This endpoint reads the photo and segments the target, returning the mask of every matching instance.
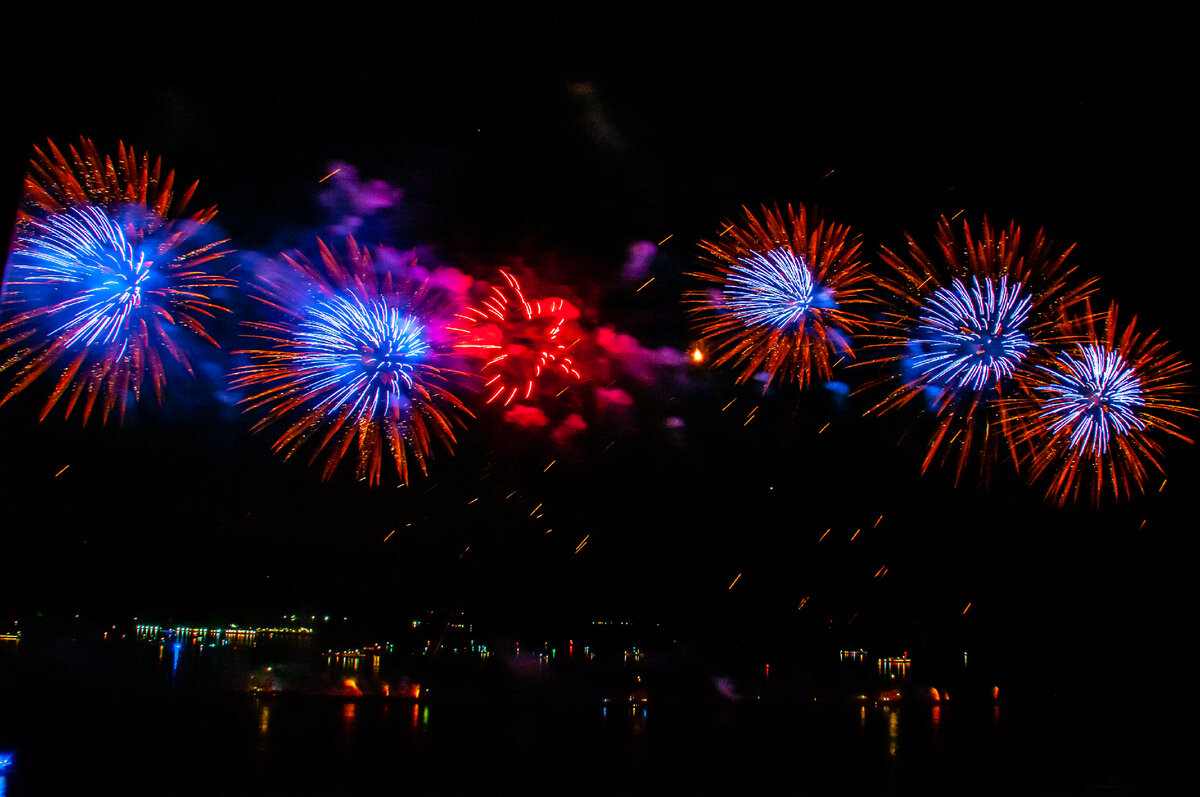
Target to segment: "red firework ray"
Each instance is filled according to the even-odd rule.
[[[146,207],[161,223],[168,219],[187,219],[201,224],[210,221],[217,213],[215,206],[184,214],[198,183],[194,183],[176,198],[174,189],[175,175],[171,170],[163,178],[161,157],[151,162],[148,152],[139,159],[132,147],[119,143],[116,161],[107,155],[102,158],[91,140],[82,137],[78,147],[70,146],[68,160],[52,141],[47,141],[47,152],[36,146],[24,184],[24,195],[18,217],[20,223],[42,214],[56,213],[72,207],[136,204]]]
[[[563,378],[579,380],[581,376],[568,352],[576,341],[569,339],[563,328],[573,314],[569,305],[560,298],[529,301],[516,277],[504,270],[500,270],[506,285],[493,286],[487,297],[477,306],[469,308],[457,316],[465,323],[451,329],[465,338],[455,346],[467,354],[485,359],[480,369],[487,403],[499,402],[507,407],[515,400],[528,400],[533,396],[535,384],[549,374],[558,374]]]

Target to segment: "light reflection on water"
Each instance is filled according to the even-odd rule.
[[[899,709],[889,705],[883,708],[887,721],[888,752],[890,756],[896,756],[898,749],[899,727]]]
[[[630,732],[636,738],[644,736],[646,730],[647,720],[646,708],[633,707],[631,710],[632,714]]]
[[[257,749],[260,754],[265,753],[269,747],[270,737],[270,706],[265,702],[258,700],[258,732],[256,742]]]

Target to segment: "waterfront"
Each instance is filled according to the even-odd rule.
[[[1016,694],[1003,700],[899,701],[798,698],[767,693],[687,695],[663,682],[687,673],[660,668],[649,699],[639,703],[595,700],[594,693],[513,661],[440,679],[434,693],[415,700],[285,693],[264,696],[233,688],[247,668],[208,667],[198,646],[175,662],[143,644],[126,648],[64,647],[8,652],[0,663],[3,677],[0,748],[14,752],[5,797],[50,794],[371,794],[384,793],[685,794],[726,793],[865,794],[1188,794],[1186,712],[1158,701],[1117,694],[1085,700]]]

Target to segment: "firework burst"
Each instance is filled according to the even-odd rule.
[[[305,446],[311,449],[310,462],[323,461],[322,478],[329,479],[351,448],[357,446],[357,476],[373,486],[379,483],[384,459],[392,459],[400,482],[408,483],[411,458],[424,474],[435,441],[451,451],[455,442],[454,427],[471,414],[450,390],[451,378],[461,373],[446,368],[449,347],[441,343],[424,308],[425,291],[384,268],[377,271],[368,251],[349,238],[344,263],[320,240],[321,270],[301,256],[281,256],[285,277],[262,284],[263,300],[286,317],[279,321],[249,322],[250,336],[267,345],[242,352],[251,362],[235,369],[233,386],[252,391],[243,401],[247,410],[265,413],[254,427],[255,432],[276,424],[284,427],[272,449],[288,458]]]
[[[730,223],[714,241],[701,241],[703,270],[690,274],[708,285],[687,295],[696,328],[713,354],[714,365],[730,364],[737,371],[739,383],[763,373],[765,389],[775,378],[795,382],[802,390],[813,378],[831,379],[833,364],[852,355],[850,333],[865,328],[865,319],[847,308],[868,301],[864,295],[871,278],[858,256],[861,243],[846,227],[811,218],[803,205],[784,209],[763,207],[761,220],[746,207],[743,227]]]
[[[1106,491],[1116,500],[1143,491],[1151,469],[1162,473],[1163,448],[1155,436],[1169,436],[1190,442],[1174,419],[1197,416],[1197,411],[1182,402],[1188,388],[1179,380],[1190,366],[1153,332],[1144,335],[1135,330],[1136,318],[1121,329],[1115,303],[1098,318],[1089,311],[1069,325],[1075,341],[1062,351],[1044,353],[1019,377],[1026,391],[1009,401],[1017,438],[1029,442],[1030,482],[1048,477],[1047,496],[1061,506],[1085,493],[1097,506]]]
[[[528,300],[517,278],[507,271],[500,270],[505,284],[494,286],[483,301],[459,314],[460,324],[452,329],[464,337],[456,346],[464,352],[484,360],[480,369],[487,403],[498,402],[507,408],[514,400],[526,401],[533,397],[536,383],[553,374],[562,379],[579,381],[580,374],[568,352],[575,342],[565,331],[565,325],[576,313],[563,299]]]
[[[213,262],[225,255],[221,241],[200,243],[204,225],[215,213],[215,208],[183,215],[195,185],[174,199],[173,172],[160,180],[161,165],[120,145],[117,162],[101,158],[86,138],[68,159],[50,142],[47,153],[37,148],[27,177],[3,296],[4,323],[0,325],[0,346],[7,354],[0,368],[14,373],[10,388],[0,399],[1,405],[47,374],[56,379],[40,415],[43,419],[64,396],[67,416],[80,404],[85,424],[98,404],[106,421],[114,408],[123,416],[129,399],[138,400],[147,375],[160,402],[165,384],[165,358],[192,372],[185,345],[192,337],[217,345],[205,329],[205,322],[224,310],[212,296],[220,289],[235,285],[231,279],[210,272]]]
[[[1031,355],[1049,345],[1070,340],[1062,326],[1064,314],[1092,292],[1096,279],[1077,280],[1067,258],[1073,247],[1055,253],[1041,231],[1026,241],[1014,222],[1002,230],[994,229],[985,218],[977,234],[964,221],[960,231],[944,216],[938,221],[936,262],[909,235],[907,258],[884,248],[881,256],[894,275],[884,280],[892,295],[891,306],[878,323],[878,341],[871,347],[883,354],[868,362],[885,365],[891,373],[879,381],[889,385],[887,394],[871,411],[888,412],[922,398],[937,420],[921,472],[935,462],[954,464],[956,481],[972,457],[978,456],[983,474],[1003,451],[1019,462],[1008,405],[999,400],[1012,392]]]

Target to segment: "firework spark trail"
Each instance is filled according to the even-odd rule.
[[[746,208],[744,227],[728,223],[714,241],[701,242],[704,269],[690,274],[710,286],[687,293],[695,327],[711,349],[715,365],[731,364],[736,370],[739,383],[763,375],[764,391],[776,377],[804,389],[814,378],[831,379],[833,360],[851,355],[850,334],[866,327],[866,319],[846,308],[869,301],[864,293],[873,280],[859,256],[860,240],[846,227],[811,218],[804,205],[783,209],[763,207],[761,219]]]
[[[891,412],[924,398],[936,421],[922,465],[923,473],[935,462],[952,463],[957,482],[970,460],[976,459],[985,480],[993,463],[1003,455],[1018,465],[1028,453],[1019,451],[1005,397],[1017,389],[1033,355],[1070,340],[1063,326],[1066,314],[1094,291],[1096,278],[1078,278],[1066,259],[1074,247],[1055,253],[1041,231],[1026,239],[1014,222],[1002,229],[993,228],[986,219],[975,231],[964,221],[958,229],[944,216],[938,221],[936,261],[909,235],[904,256],[883,248],[881,257],[893,273],[880,279],[891,295],[888,311],[875,324],[870,349],[880,353],[862,364],[883,366],[888,374],[868,384],[867,389],[886,385],[889,391],[868,412]]]
[[[373,486],[379,483],[386,450],[390,455],[401,483],[408,483],[410,457],[425,474],[434,441],[451,451],[455,442],[453,427],[471,414],[449,388],[452,377],[465,375],[433,361],[448,362],[449,346],[435,346],[422,313],[422,301],[432,301],[423,286],[412,286],[386,268],[377,271],[369,252],[348,237],[345,264],[320,240],[321,270],[302,257],[281,256],[293,279],[277,279],[260,286],[264,303],[287,316],[283,321],[249,322],[250,336],[266,342],[268,347],[237,352],[248,357],[251,363],[235,368],[233,386],[258,391],[242,399],[248,411],[262,410],[266,415],[254,425],[255,432],[276,424],[284,427],[272,448],[288,458],[315,438],[309,462],[324,458],[322,477],[329,480],[351,447],[357,445],[357,476]]]
[[[93,144],[85,138],[65,156],[51,141],[45,151],[35,147],[19,212],[17,232],[2,304],[6,319],[0,327],[0,348],[10,352],[0,369],[14,368],[13,384],[0,400],[1,405],[49,373],[56,379],[40,415],[43,419],[65,395],[67,417],[81,401],[84,424],[98,404],[105,422],[114,408],[122,418],[131,396],[137,402],[146,375],[161,402],[166,380],[164,353],[190,373],[193,369],[185,345],[193,337],[216,346],[203,324],[225,310],[214,297],[215,291],[235,285],[234,280],[210,272],[211,264],[229,252],[219,250],[225,241],[196,242],[216,211],[211,208],[184,215],[195,184],[176,199],[173,171],[162,178],[161,164],[120,144],[117,159],[101,158]]]
[[[1192,442],[1176,421],[1200,415],[1196,409],[1183,401],[1189,389],[1180,379],[1191,367],[1154,332],[1147,334],[1137,331],[1135,318],[1121,328],[1115,303],[1105,313],[1093,315],[1089,305],[1083,315],[1070,319],[1067,327],[1073,342],[1063,351],[1043,353],[1033,367],[1017,375],[1025,390],[1003,402],[1012,417],[1015,435],[1028,445],[1029,482],[1047,478],[1046,496],[1061,506],[1086,492],[1092,505],[1098,505],[1106,491],[1116,500],[1144,491],[1151,469],[1164,475],[1162,435]]]

